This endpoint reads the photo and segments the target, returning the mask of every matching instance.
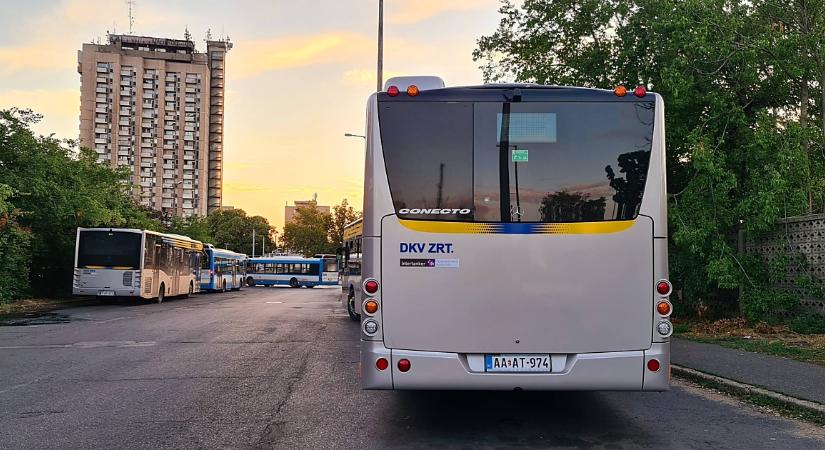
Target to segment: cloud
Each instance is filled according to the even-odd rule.
[[[0,47],[0,75],[6,75],[24,70],[69,70],[76,64],[76,53],[52,44],[43,42],[38,42],[20,46],[12,47]]]
[[[361,68],[354,69],[350,69],[342,73],[341,80],[342,84],[349,86],[374,86],[376,81],[376,69],[374,68],[369,69]],[[389,71],[384,70],[383,73],[383,77],[385,81],[390,78],[403,75],[401,72]]]
[[[495,10],[498,6],[498,0],[418,0],[414,1],[398,2],[392,4],[392,7],[388,16],[388,21],[393,24],[406,25],[414,24],[444,13],[475,10]]]
[[[0,108],[17,107],[23,109],[31,109],[38,113],[43,114],[45,119],[49,119],[55,117],[70,117],[77,120],[79,116],[79,99],[80,95],[79,90],[69,89],[50,90],[44,89],[36,89],[34,90],[16,90],[0,91]]]
[[[335,32],[330,32],[312,35],[286,36],[270,39],[248,40],[237,46],[231,55],[233,70],[237,77],[251,77],[259,75],[265,72],[291,69],[315,65],[339,62],[343,62],[362,57],[373,50],[374,44],[370,39],[363,35],[355,33]]]

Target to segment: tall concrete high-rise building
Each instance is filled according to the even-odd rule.
[[[100,162],[110,164],[113,168],[127,167],[137,188],[134,193],[140,204],[170,216],[204,215],[221,207],[222,195],[224,68],[226,54],[232,45],[228,40],[208,41],[206,53],[197,53],[193,41],[128,35],[109,35],[107,44],[86,43],[78,53],[78,71],[81,75],[80,144],[96,151]]]

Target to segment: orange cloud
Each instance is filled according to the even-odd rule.
[[[240,77],[252,77],[268,71],[275,71],[336,62],[343,62],[362,57],[372,51],[374,44],[370,39],[363,35],[355,33],[330,32],[315,35],[293,36],[287,36],[270,39],[245,41],[234,50],[232,57],[233,73]]]
[[[417,0],[412,1],[392,3],[391,8],[388,8],[388,22],[395,24],[407,25],[417,23],[438,15],[448,12],[453,12],[475,10],[495,10],[498,6],[498,0]]]

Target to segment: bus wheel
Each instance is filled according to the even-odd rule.
[[[256,286],[255,285],[255,281],[254,278],[250,276],[250,277],[247,278],[246,283],[247,281],[247,286],[252,287]]]
[[[300,286],[297,279],[295,278],[291,278],[289,282],[289,286],[293,288],[299,288]]]
[[[360,315],[355,310],[355,297],[354,290],[350,289],[348,296],[347,305],[347,311],[350,318],[354,321],[359,322],[360,320]]]
[[[307,288],[313,288],[316,286],[312,284],[309,285],[307,285]]]
[[[156,301],[159,305],[160,304],[164,301],[165,297],[165,287],[164,283],[161,283],[160,285],[158,297]]]
[[[189,298],[194,292],[193,284],[194,283],[190,282],[189,288],[187,293],[184,298]]]

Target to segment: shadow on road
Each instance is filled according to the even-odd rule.
[[[646,430],[637,426],[632,417],[627,417],[621,409],[617,408],[600,393],[580,392],[461,392],[409,391],[399,393],[394,417],[399,422],[392,440],[409,438],[409,442],[416,442],[416,435],[425,430],[433,444],[453,442],[458,438],[465,442],[487,445],[545,445],[550,442],[557,446],[580,446],[607,445],[619,441],[645,442],[647,435]],[[399,436],[398,430],[408,430],[409,435]]]

